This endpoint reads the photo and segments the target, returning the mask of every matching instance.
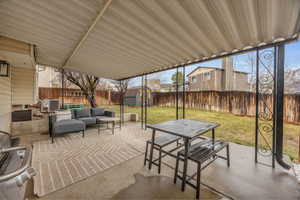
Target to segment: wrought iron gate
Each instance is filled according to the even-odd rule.
[[[282,166],[286,168],[291,167],[282,161],[283,137],[283,105],[284,83],[284,43],[271,48],[258,50],[256,52],[256,111],[255,134],[255,162],[261,162],[260,157],[271,157],[271,166],[275,168],[275,159]],[[268,162],[263,164],[269,164]]]

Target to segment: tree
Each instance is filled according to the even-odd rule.
[[[120,105],[124,105],[123,98],[126,93],[127,92],[130,80],[131,79],[127,79],[125,80],[119,81],[115,80],[111,80],[111,82],[114,86],[116,90],[120,93]],[[124,106],[121,106],[120,108],[120,112],[123,113],[124,113]],[[123,125],[124,121],[124,115],[121,115],[121,122]]]
[[[125,95],[126,91],[127,92],[130,80],[131,79],[128,79],[120,81],[113,80],[111,81],[113,84],[115,88],[121,95]]]
[[[181,71],[177,71],[179,72],[175,72],[172,76],[171,79],[174,85],[176,84],[177,80],[177,75],[178,77],[178,85],[183,85],[183,73]]]
[[[99,80],[99,78],[92,75],[84,74],[78,72],[74,72],[63,70],[61,70],[61,73],[65,76],[66,82],[69,82],[79,87],[90,104],[91,107],[97,107],[95,95],[97,86],[98,86],[100,78]]]

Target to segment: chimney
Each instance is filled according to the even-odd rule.
[[[224,70],[222,74],[224,83],[224,90],[229,91],[234,90],[234,76],[233,61],[232,57],[224,57],[222,61],[222,69]]]

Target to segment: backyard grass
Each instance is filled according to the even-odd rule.
[[[230,113],[219,112],[209,111],[194,109],[186,109],[186,118],[191,119],[203,121],[216,122],[222,125],[216,129],[216,137],[223,140],[250,146],[254,146],[255,142],[255,118],[253,117],[238,116]],[[298,161],[299,142],[299,138],[300,126],[284,123],[284,153],[290,156],[294,161]],[[176,119],[176,109],[173,107],[148,107],[148,119],[147,123],[152,124]],[[137,113],[140,117],[141,109],[138,107],[131,107],[125,106],[125,113]],[[111,106],[107,108],[119,113],[119,106]],[[210,132],[206,135],[210,136]]]

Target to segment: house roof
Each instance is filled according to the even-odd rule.
[[[207,66],[209,67],[205,66],[200,66],[196,67],[193,71],[186,75],[189,76],[191,75],[199,69],[201,68],[204,69],[202,68],[207,69],[211,69],[224,71],[224,69],[222,68]],[[249,74],[249,73],[241,71],[234,70],[235,73],[238,73]]]
[[[141,87],[137,88],[128,88],[125,94],[125,97],[133,97],[137,96],[141,88]]]
[[[101,77],[115,79],[120,79],[168,69],[192,63],[200,62],[267,45],[271,45],[278,42],[297,40],[300,30],[300,1],[295,0],[275,1],[264,1],[252,0],[248,1],[212,0],[190,1],[174,0],[170,1],[154,0],[141,0],[137,1],[129,0],[60,1],[25,1],[11,0],[9,1],[0,1],[0,35],[26,42],[35,45],[35,56],[38,64],[64,68],[92,74]]]
[[[161,87],[162,88],[171,87],[175,84],[171,83],[164,83],[160,85]]]

